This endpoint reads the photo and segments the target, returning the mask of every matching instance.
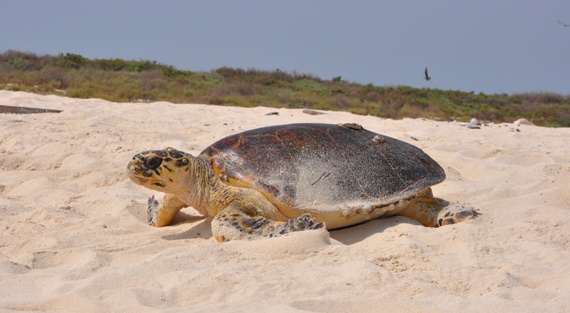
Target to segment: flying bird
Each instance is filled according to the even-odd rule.
[[[431,80],[431,77],[429,76],[427,66],[425,69],[424,75],[424,79],[427,81]]]
[[[566,24],[561,22],[562,21],[557,21],[558,23],[565,27],[570,27],[570,24]]]

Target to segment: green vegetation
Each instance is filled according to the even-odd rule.
[[[53,56],[41,56],[31,53],[15,51],[6,51],[0,55],[0,89],[62,95],[79,98],[100,98],[117,102],[136,102],[167,101],[175,103],[198,103],[252,107],[259,106],[349,111],[358,114],[367,114],[389,118],[420,117],[439,120],[453,120],[468,121],[472,116],[484,121],[510,122],[523,117],[538,125],[570,127],[570,96],[544,92],[507,95],[503,94],[488,95],[480,93],[434,89],[419,89],[406,86],[379,86],[352,83],[342,80],[340,75],[327,81],[311,75],[294,72],[249,70],[224,67],[208,72],[183,71],[152,61],[127,61],[119,59],[98,59],[92,60],[70,53]]]

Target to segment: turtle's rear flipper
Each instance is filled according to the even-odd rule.
[[[442,199],[433,197],[430,188],[426,192],[415,197],[412,202],[397,214],[408,217],[416,220],[425,226],[430,227],[436,227],[453,224],[466,221],[479,215],[476,209],[466,205],[454,204]]]
[[[308,214],[302,215],[296,218],[292,218],[286,222],[270,220],[261,216],[256,216],[252,217],[241,211],[236,209],[227,209],[218,213],[212,221],[212,231],[217,241],[222,242],[241,239],[252,240],[281,236],[291,232],[325,228],[325,224],[322,222],[319,223]]]
[[[439,212],[438,221],[438,226],[450,225],[455,223],[464,222],[472,218],[477,217],[481,213],[472,208],[461,205],[455,205],[442,210],[443,211]]]

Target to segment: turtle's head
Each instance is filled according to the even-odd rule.
[[[142,152],[134,156],[127,166],[127,173],[130,179],[136,183],[151,189],[167,193],[176,193],[188,191],[189,175],[194,157],[184,152],[169,147],[163,150],[154,150]]]

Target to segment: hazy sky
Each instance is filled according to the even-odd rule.
[[[366,0],[341,1],[293,0],[228,1],[218,0],[193,1],[105,0],[91,1],[69,0],[42,1],[6,0],[0,6],[0,52],[11,49],[43,54],[74,53],[90,58],[120,58],[132,60],[153,60],[185,70],[206,71],[224,66],[270,70],[278,69],[313,74],[325,79],[341,75],[343,80],[380,85],[400,85],[492,93],[505,93],[549,91],[570,95],[570,28],[556,22],[570,23],[570,0],[469,0],[396,0],[392,1]],[[433,80],[427,82],[423,80],[424,67],[428,67]]]

